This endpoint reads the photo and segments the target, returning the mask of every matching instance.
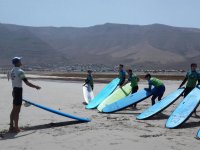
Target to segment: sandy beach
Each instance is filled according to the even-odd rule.
[[[91,149],[100,150],[118,150],[127,149],[170,150],[186,150],[190,149],[195,150],[200,150],[200,141],[195,138],[197,132],[200,127],[200,117],[196,117],[192,116],[180,129],[169,129],[165,128],[165,123],[167,119],[176,106],[181,102],[182,98],[179,99],[172,105],[160,114],[149,120],[136,120],[136,116],[142,112],[151,105],[150,97],[137,105],[138,109],[136,111],[129,108],[112,114],[106,114],[100,113],[96,110],[87,110],[83,104],[82,82],[78,81],[40,80],[31,81],[43,87],[40,91],[30,88],[24,85],[24,93],[23,97],[28,100],[71,114],[81,117],[87,117],[92,119],[92,121],[87,123],[83,123],[48,112],[40,109],[33,106],[27,107],[22,106],[19,124],[24,131],[17,134],[11,133],[7,133],[9,126],[9,116],[12,106],[12,98],[11,93],[12,89],[11,84],[6,79],[0,78],[1,91],[0,92],[0,121],[0,140],[1,150],[37,150],[41,149],[52,150],[93,150]],[[165,80],[166,89],[165,96],[176,89],[180,85],[181,81],[175,81]],[[105,83],[96,83],[94,93],[97,94],[105,85]],[[144,80],[139,83],[140,90],[148,85]],[[200,105],[197,110],[198,115],[200,115]]]

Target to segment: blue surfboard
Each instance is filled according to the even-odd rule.
[[[200,128],[197,133],[197,138],[200,139]]]
[[[166,123],[166,127],[169,128],[175,128],[179,126],[189,119],[190,115],[191,116],[194,111],[198,106],[200,102],[200,91],[199,87],[197,87],[193,89],[183,100],[176,108],[173,112],[168,119]]]
[[[114,79],[101,90],[94,98],[94,99],[91,100],[87,106],[86,104],[86,108],[88,109],[92,109],[97,108],[98,105],[106,98],[111,94],[112,94],[112,93],[117,87],[120,80],[118,79],[120,78],[116,78]]]
[[[146,119],[153,116],[157,114],[165,109],[177,100],[182,94],[184,90],[184,88],[179,88],[181,89],[178,89],[175,91],[171,93],[165,97],[160,101],[155,104],[147,109],[139,115],[138,114],[137,119],[142,120],[142,119]]]
[[[103,108],[102,112],[104,112],[108,113],[118,111],[134,104],[138,103],[143,100],[151,96],[152,95],[150,91],[145,90],[141,90],[137,92],[128,96],[117,101]]]
[[[33,102],[31,102],[27,100],[22,100],[25,101],[27,103],[28,103],[37,107],[45,110],[56,114],[59,115],[73,119],[80,121],[87,122],[92,121],[88,118],[82,118],[78,117],[65,113],[61,112],[57,110],[56,110],[43,106],[39,104],[37,104]]]

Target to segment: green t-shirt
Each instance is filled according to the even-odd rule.
[[[152,86],[157,87],[163,85],[164,85],[162,81],[154,77],[151,77],[149,81],[149,85],[154,85]]]
[[[196,71],[188,71],[186,75],[186,77],[188,80],[187,85],[186,83],[186,87],[194,88],[195,87],[197,82],[200,78],[200,73]]]
[[[138,86],[138,82],[139,78],[138,79],[137,75],[133,74],[129,76],[128,81],[131,82],[131,86],[132,88]]]

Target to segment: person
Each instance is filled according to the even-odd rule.
[[[121,64],[119,66],[119,78],[120,80],[118,85],[121,89],[125,81],[126,75],[125,71],[124,70],[124,66],[125,65]]]
[[[151,76],[150,74],[146,74],[145,77],[145,79],[148,81],[149,87],[144,89],[151,91],[153,96],[152,95],[151,102],[152,100],[152,105],[156,104],[155,103],[155,100],[157,97],[159,102],[161,100],[163,95],[164,95],[165,90],[165,86],[162,81],[156,78]],[[152,86],[154,86],[153,90],[152,87]]]
[[[132,94],[137,92],[139,88],[138,85],[139,79],[137,75],[135,74],[133,74],[132,69],[130,69],[126,72],[128,72],[128,79],[126,83],[130,83],[129,82],[131,83],[131,89],[132,87],[131,91],[131,95]],[[133,108],[137,109],[136,108],[137,104],[134,104]]]
[[[190,67],[191,67],[191,70],[187,72],[187,73],[184,79],[180,85],[179,88],[181,88],[187,81],[186,87],[183,93],[184,99],[196,86],[198,80],[198,85],[200,85],[200,73],[196,71],[197,65],[196,63],[192,63]],[[195,115],[197,115],[196,113],[196,109],[194,112]]]
[[[13,89],[12,93],[13,99],[13,107],[11,111],[10,118],[10,124],[9,131],[12,132],[16,132],[16,133],[21,131],[21,130],[18,125],[19,118],[19,114],[21,109],[22,101],[23,94],[22,81],[28,86],[39,90],[42,88],[29,82],[25,75],[24,71],[20,68],[22,65],[21,61],[21,57],[15,57],[12,59],[12,63],[14,66],[12,70],[11,70],[9,74],[12,81],[12,85]]]
[[[85,86],[87,84],[91,86],[92,90],[94,89],[94,83],[92,74],[92,70],[88,70],[87,72],[87,74],[88,72],[87,77],[83,86]]]

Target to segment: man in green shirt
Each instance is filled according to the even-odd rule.
[[[200,83],[200,73],[196,71],[197,66],[198,65],[194,63],[192,64],[191,65],[191,70],[187,72],[187,73],[184,80],[183,81],[179,87],[182,87],[186,82],[187,81],[186,87],[184,93],[184,97],[186,97],[196,86],[197,80],[199,85]]]
[[[157,97],[159,102],[161,100],[163,95],[165,91],[165,87],[162,81],[154,77],[150,77],[152,76],[150,74],[146,74],[145,78],[148,82],[149,86],[150,87],[145,89],[151,91],[153,96],[152,95],[151,102],[152,100],[152,105],[156,104],[155,103],[155,100]],[[154,86],[153,90],[152,87],[152,86]]]
[[[138,84],[139,79],[137,75],[135,74],[133,74],[132,69],[130,69],[126,72],[128,72],[128,78],[127,83],[130,82],[131,84],[132,91],[131,94],[136,93],[138,90],[139,89]],[[136,104],[137,105],[136,103],[133,107],[134,108],[136,108]]]
[[[186,97],[196,86],[198,80],[198,84],[200,84],[200,73],[196,71],[197,65],[198,64],[192,63],[191,66],[191,70],[187,72],[187,73],[185,77],[185,78],[179,87],[182,87],[186,82],[187,81],[186,87],[184,91],[184,97]],[[194,112],[196,116],[196,109]]]

